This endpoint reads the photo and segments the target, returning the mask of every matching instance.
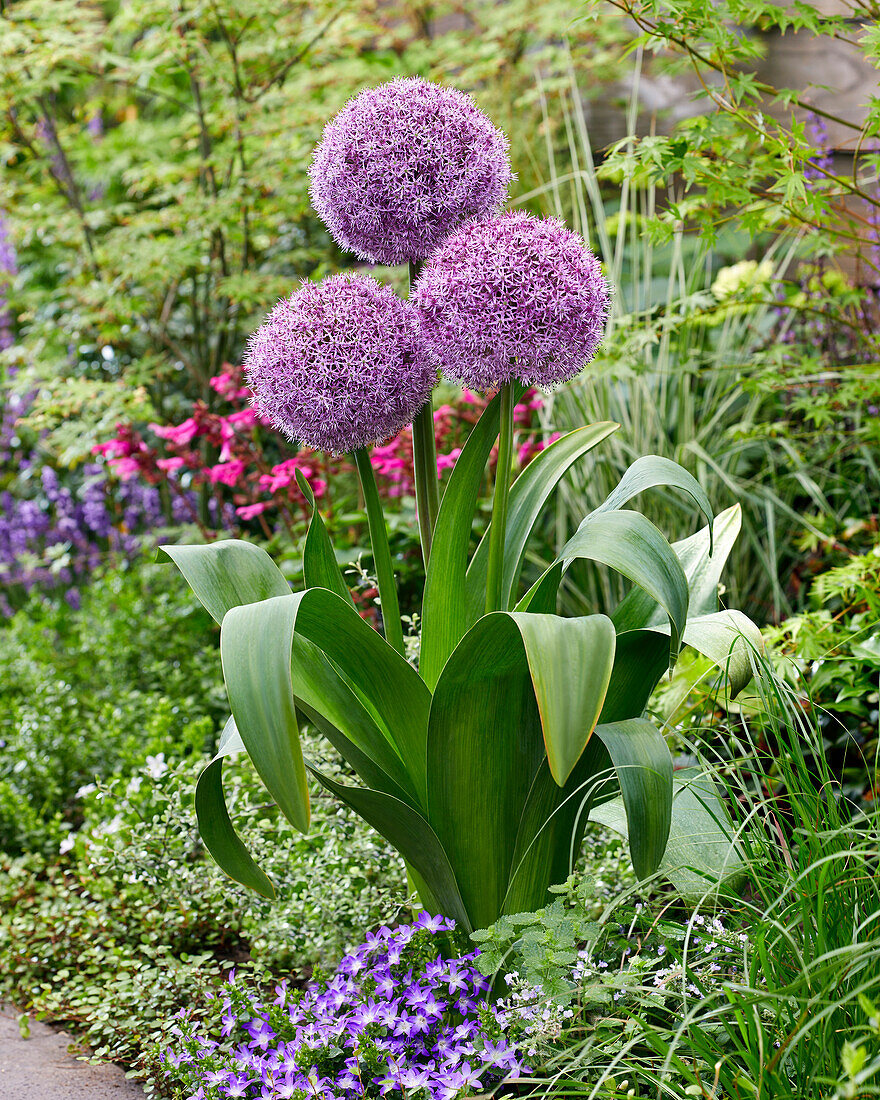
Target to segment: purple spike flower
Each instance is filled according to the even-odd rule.
[[[412,77],[400,78],[358,94],[328,123],[309,169],[313,206],[339,244],[362,259],[389,264],[421,261],[467,218],[486,216],[504,205],[511,176],[507,139],[463,92]]]
[[[342,454],[394,436],[409,423],[428,398],[437,380],[437,371],[421,340],[418,315],[412,306],[368,276],[347,273],[328,278],[319,284],[308,283],[273,309],[260,329],[250,337],[244,367],[257,409],[282,432],[314,448]]]
[[[447,377],[472,389],[487,391],[513,380],[547,388],[571,380],[592,358],[603,335],[610,302],[610,292],[598,261],[580,237],[554,218],[542,220],[520,211],[468,224],[443,243],[429,258],[411,296],[420,312],[424,339]]]

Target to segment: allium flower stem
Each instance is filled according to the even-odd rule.
[[[418,518],[424,566],[428,565],[434,529],[439,508],[439,491],[432,395],[414,418],[412,427],[414,474]],[[409,262],[409,279],[411,291],[420,270],[421,264]]]
[[[501,399],[499,448],[494,491],[491,526],[489,536],[489,554],[487,572],[486,613],[502,610],[502,590],[504,551],[513,446],[514,412],[514,400],[513,383],[507,382],[500,389]]]
[[[403,656],[405,652],[397,591],[385,521],[374,473],[368,450],[364,447],[352,451],[364,497],[380,600],[384,634],[387,642]]]

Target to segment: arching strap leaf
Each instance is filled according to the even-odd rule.
[[[346,584],[336,559],[329,536],[317,506],[312,488],[300,469],[295,469],[295,475],[297,483],[311,510],[311,515],[303,553],[304,580],[306,588],[322,587],[334,592],[354,606],[350,590]]]
[[[587,519],[563,549],[559,557],[565,562],[574,558],[585,558],[607,565],[630,579],[661,605],[667,613],[671,629],[670,664],[675,662],[688,612],[688,585],[682,566],[671,547],[657,527],[641,514],[630,510],[598,512]]]
[[[594,734],[607,748],[617,775],[627,820],[630,853],[635,874],[642,880],[658,869],[666,847],[670,827],[672,804],[672,758],[663,736],[653,724],[643,718],[598,725]]]
[[[741,506],[737,504],[720,513],[713,522],[711,537],[708,526],[686,539],[671,545],[681,564],[688,580],[689,596],[689,616],[702,616],[718,611],[718,588],[722,572],[740,530],[742,517]],[[665,622],[663,610],[652,597],[640,589],[634,587],[619,604],[612,617],[619,632],[640,629]],[[714,547],[710,558],[710,549],[714,539]]]
[[[461,897],[449,859],[436,834],[424,817],[410,806],[382,792],[338,783],[311,764],[308,768],[323,786],[351,808],[396,848],[430,889],[431,899],[445,916],[452,918],[466,931],[472,931],[473,927]]]
[[[201,773],[197,782],[194,800],[200,835],[208,851],[223,871],[237,882],[270,899],[275,899],[275,890],[270,880],[257,865],[234,829],[226,806],[222,782],[223,761],[226,756],[245,749],[231,716],[221,736],[218,752]]]
[[[270,557],[262,548],[242,540],[229,539],[202,545],[179,546],[169,545],[160,546],[157,555],[159,561],[170,560],[177,566],[199,600],[218,623],[222,623],[223,617],[230,608],[269,599],[276,596],[290,594],[290,585]]]
[[[467,630],[466,575],[469,546],[476,504],[490,454],[499,431],[500,397],[496,396],[486,408],[470,434],[455,464],[444,492],[435,528],[422,605],[422,636],[419,671],[428,688],[433,688],[447,659]],[[517,384],[513,398],[517,401],[526,387]]]
[[[613,667],[615,651],[615,630],[610,618],[600,615],[565,619],[555,615],[511,612],[510,616],[520,632],[539,709],[549,769],[557,785],[564,786],[581,756],[597,722],[603,706]]]
[[[264,784],[286,818],[300,831],[307,831],[309,823],[309,795],[300,741],[291,675],[291,653],[299,603],[306,593],[290,594],[232,608],[225,614],[221,629],[221,658],[231,710],[242,741]]]
[[[279,774],[287,775],[293,765],[289,746],[293,733],[297,698],[310,716],[321,715],[325,734],[341,746],[340,736],[356,747],[352,762],[362,776],[421,805],[425,804],[426,739],[430,694],[415,670],[379,636],[347,602],[325,588],[316,588],[231,610],[224,619],[221,635],[221,652],[232,709],[248,750],[270,791]],[[253,716],[246,727],[242,716],[249,707]],[[395,786],[378,780],[383,772]],[[254,750],[262,756],[262,765],[254,756]]]
[[[604,700],[614,656],[614,631],[605,616],[570,619],[524,613],[498,612],[482,617],[463,638],[444,667],[432,698],[428,735],[428,817],[455,869],[464,904],[475,926],[486,927],[499,915],[507,897],[522,816],[539,767],[550,756],[555,786],[563,786],[584,753]],[[523,884],[550,872],[547,866],[538,875],[523,872]],[[533,909],[542,903],[546,885],[531,900]]]
[[[540,718],[520,632],[510,614],[494,613],[481,618],[464,636],[442,670],[433,695],[428,728],[428,819],[455,869],[458,885],[472,925],[476,928],[489,927],[501,912],[507,892],[520,817],[535,774],[545,757]]]
[[[392,742],[362,700],[353,690],[338,670],[317,646],[296,633],[293,645],[293,686],[297,711],[308,719],[336,748],[366,786],[381,790],[413,805],[417,804],[416,794],[403,763]]]
[[[731,699],[735,698],[752,679],[755,654],[763,654],[764,642],[760,630],[745,614],[736,610],[726,610],[712,614],[689,619],[684,630],[683,642],[708,658],[724,672],[728,683]],[[658,633],[668,633],[668,626],[664,624],[651,628]]]
[[[563,561],[558,561],[553,564],[539,577],[516,605],[514,610],[519,612],[524,611],[530,611],[534,613],[554,614],[556,610],[559,586],[563,575]]]
[[[506,609],[513,606],[528,539],[549,498],[571,466],[580,458],[618,429],[619,425],[613,422],[602,422],[577,429],[555,441],[534,457],[516,479],[510,489],[504,551],[501,606]],[[490,523],[468,567],[466,582],[468,627],[482,615],[485,603]]]
[[[745,876],[745,860],[726,807],[712,778],[695,767],[676,771],[673,777],[673,803],[669,840],[658,869],[673,883],[679,896],[692,906],[707,900],[714,903],[720,890],[726,894],[739,892]],[[627,822],[622,800],[617,798],[591,811],[592,818],[627,837]]]
[[[690,495],[705,517],[709,525],[710,541],[710,554],[712,553],[711,538],[711,526],[713,522],[713,512],[707,496],[699,482],[686,470],[676,462],[658,455],[645,455],[636,460],[627,470],[616,487],[601,505],[582,522],[586,523],[598,513],[622,508],[627,502],[648,489],[655,487],[671,487],[679,489]]]

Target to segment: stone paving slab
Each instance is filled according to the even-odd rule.
[[[80,1060],[67,1049],[74,1040],[64,1032],[55,1030],[39,1021],[30,1020],[30,1038],[22,1039],[17,1021],[19,1013],[10,1005],[1,1005],[0,1010],[0,1100],[145,1100],[142,1087],[125,1078],[122,1068],[111,1064],[92,1066]]]

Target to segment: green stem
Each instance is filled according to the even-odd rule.
[[[489,535],[489,553],[487,570],[486,613],[502,610],[502,592],[504,552],[512,459],[514,413],[514,400],[513,383],[505,383],[501,388],[500,427],[499,448],[494,491],[491,525]]]
[[[413,420],[412,430],[414,471],[417,510],[424,565],[428,566],[434,530],[439,509],[439,490],[432,400],[430,397]]]
[[[396,585],[384,515],[369,454],[366,448],[359,448],[352,453],[358,473],[364,497],[380,600],[384,633],[387,642],[403,656],[405,651]]]
[[[413,421],[412,430],[414,474],[418,519],[424,566],[428,565],[434,529],[439,509],[439,486],[433,413],[433,400],[431,395]],[[411,290],[419,271],[420,264],[409,262],[409,281]]]

